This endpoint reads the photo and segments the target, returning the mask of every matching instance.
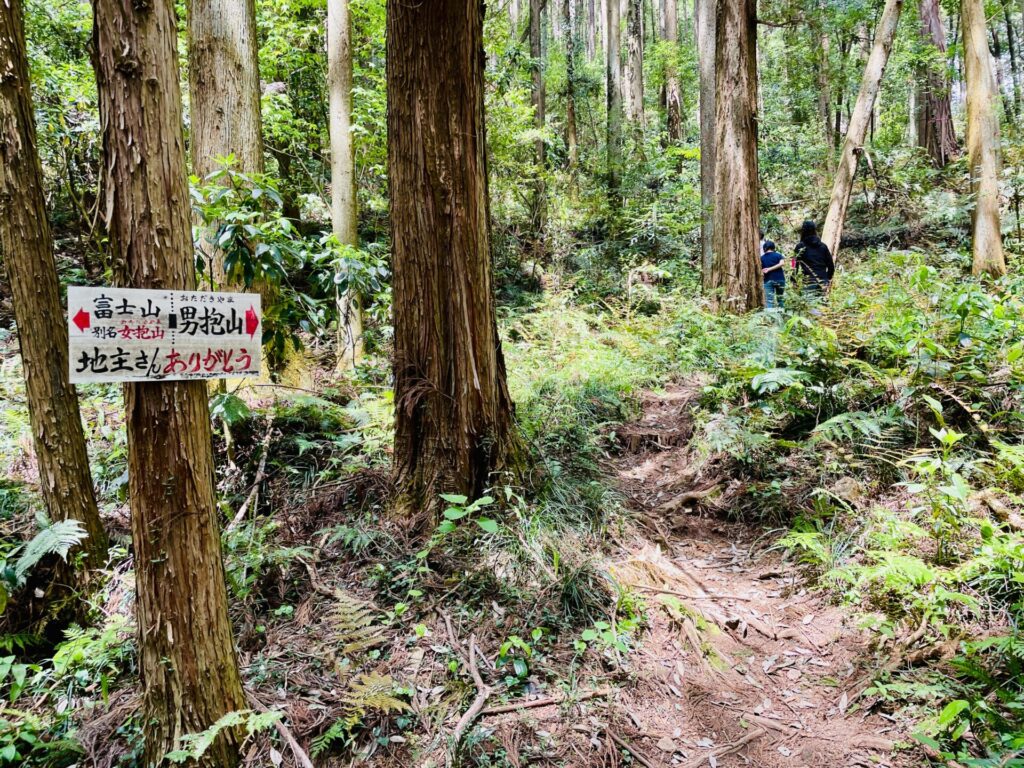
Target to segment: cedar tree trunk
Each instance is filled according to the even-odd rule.
[[[613,208],[618,208],[621,202],[619,192],[622,170],[622,128],[623,114],[621,61],[620,57],[621,37],[621,27],[620,6],[618,0],[605,0],[607,10],[605,35],[606,45],[606,91],[607,113],[606,140],[608,186],[610,200]]]
[[[40,490],[51,521],[78,520],[89,537],[80,545],[88,568],[102,567],[106,562],[107,538],[98,514],[76,392],[69,382],[68,341],[44,197],[42,168],[38,158],[21,0],[8,0],[0,4],[0,247],[10,283],[23,367],[33,441],[38,467]]]
[[[544,175],[546,164],[546,149],[543,134],[545,123],[546,96],[545,89],[542,43],[542,16],[545,0],[530,0],[529,34],[532,83],[531,98],[534,111],[534,125],[537,133],[534,143],[534,161],[536,167],[532,203],[532,214],[534,233],[534,258],[539,261],[544,255],[544,231],[546,224],[546,195]]]
[[[642,136],[642,128],[644,121],[643,44],[643,0],[628,0],[627,11],[627,54],[626,113],[628,118],[634,125],[637,136]]]
[[[201,381],[127,383],[125,390],[140,673],[143,695],[144,765],[155,766],[166,751],[179,747],[182,735],[204,731],[226,713],[246,708],[230,626],[213,482],[213,459],[206,383]],[[103,150],[106,221],[119,284],[133,288],[193,290],[196,282],[190,226],[178,67],[177,21],[172,0],[96,0],[94,4],[94,46]],[[220,768],[238,763],[239,734],[225,730],[200,764]]]
[[[246,173],[263,173],[264,166],[258,61],[254,0],[188,0],[189,79],[191,128],[190,133],[192,167],[195,175],[202,179],[220,168],[219,159],[233,154],[235,160],[234,169]],[[236,276],[225,276],[223,259],[215,248],[211,260],[212,277],[218,287],[238,286]]]
[[[715,63],[717,13],[715,0],[695,0],[696,38],[699,61],[700,170],[701,194],[701,262],[703,286],[706,292],[710,289],[713,257],[713,238],[715,199],[716,133],[716,86]]]
[[[919,13],[922,40],[927,44],[933,46],[940,55],[941,63],[926,67],[918,100],[917,125],[917,135],[918,145],[925,149],[935,165],[942,168],[956,155],[957,145],[952,115],[950,91],[945,69],[946,35],[941,16],[938,0],[919,0]]]
[[[522,458],[496,322],[492,282],[484,110],[483,4],[477,0],[435,0],[431,4],[387,1],[388,164],[393,247],[396,429],[394,456],[400,510],[433,512],[439,493],[481,494],[504,471],[516,471]]]
[[[678,29],[677,0],[665,0],[664,7],[664,38],[672,47],[666,60],[665,75],[665,95],[667,118],[667,128],[669,142],[678,142],[682,140],[683,129],[682,110],[682,100],[677,62],[678,52]]]
[[[576,80],[575,75],[576,53],[576,20],[572,0],[563,0],[563,9],[566,55],[566,144],[569,170],[574,171],[578,163],[578,137],[575,102],[576,98]]]
[[[716,309],[740,313],[764,307],[763,277],[759,257],[759,240],[757,130],[756,0],[717,0],[717,21],[715,55],[716,85],[716,139],[715,188],[729,193],[718,196],[714,210],[713,258],[709,287]]]

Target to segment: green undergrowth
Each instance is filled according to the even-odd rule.
[[[779,318],[777,328],[760,348],[717,366],[697,413],[696,446],[726,457],[746,486],[731,508],[737,515],[791,526],[780,542],[822,588],[858,609],[875,637],[882,671],[857,706],[897,710],[915,721],[916,737],[938,753],[970,765],[1013,765],[1024,746],[1024,658],[1019,623],[1024,614],[1024,373],[1024,280],[1015,275],[993,283],[964,276],[970,265],[960,254],[905,251],[867,255],[847,265],[826,307],[802,307]]]

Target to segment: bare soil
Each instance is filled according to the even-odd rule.
[[[626,454],[616,464],[620,486],[653,534],[649,538],[639,531],[608,565],[615,578],[648,596],[649,624],[635,653],[635,677],[616,704],[624,713],[622,734],[651,765],[781,768],[821,768],[828,766],[906,766],[923,764],[912,753],[893,751],[897,744],[907,745],[906,725],[898,717],[857,709],[856,696],[870,677],[871,656],[866,635],[857,628],[850,612],[805,589],[800,573],[772,547],[772,536],[759,527],[723,521],[718,515],[730,495],[732,481],[715,476],[715,458],[696,456],[679,434],[691,435],[690,412],[701,383],[691,382],[645,398],[644,416],[627,433],[644,435],[637,452]]]

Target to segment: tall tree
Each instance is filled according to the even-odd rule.
[[[1018,47],[1015,28],[1012,20],[1010,7],[1007,0],[1002,0],[1001,5],[1006,29],[1007,45],[1010,58],[1010,66],[1014,113],[1015,117],[1020,116],[1022,95],[1021,90],[1021,66],[1019,60]]]
[[[822,236],[823,240],[833,255],[837,254],[858,164],[873,114],[874,106],[895,37],[903,0],[887,0],[876,29],[872,46],[868,55],[857,100],[850,118],[840,156]]]
[[[830,57],[831,41],[822,19],[826,9],[817,3],[809,14],[809,28],[813,50],[814,71],[817,88],[817,103],[819,119],[822,126],[827,147],[833,147],[835,143],[832,116],[832,101],[830,75]],[[831,152],[829,152],[829,165],[831,165]]]
[[[665,0],[663,7],[664,15],[664,39],[670,46],[665,65],[665,95],[668,137],[670,141],[675,142],[681,141],[683,132],[682,99],[678,69],[678,27],[677,0]]]
[[[478,496],[493,480],[493,473],[517,468],[522,456],[507,385],[493,298],[484,109],[483,3],[478,0],[435,0],[429,4],[387,0],[388,169],[393,250],[393,266],[396,426],[394,460],[402,507],[412,511],[432,509],[443,491]]]
[[[68,343],[43,189],[43,176],[37,149],[21,0],[8,0],[0,4],[0,245],[10,283],[25,381],[32,436],[38,467],[40,491],[51,520],[77,520],[88,535],[82,546],[88,568],[102,567],[106,560],[107,538],[98,514],[76,392],[69,382]]]
[[[182,735],[206,730],[224,714],[246,708],[228,613],[213,481],[212,443],[206,384],[202,381],[133,383],[124,385],[136,592],[136,606],[146,766],[156,766],[166,752],[180,746]],[[99,98],[108,235],[118,283],[133,288],[194,290],[196,282],[191,235],[178,65],[177,22],[173,0],[129,3],[122,0],[96,0],[94,7],[94,57]],[[239,734],[225,729],[200,764],[220,768],[238,762]]]
[[[717,23],[715,44],[716,100],[716,137],[715,188],[730,193],[718,196],[714,210],[713,239],[714,254],[710,276],[709,288],[717,309],[733,312],[744,312],[763,307],[765,302],[759,255],[759,235],[757,141],[757,125],[756,0],[716,0]]]
[[[235,169],[245,173],[263,173],[264,163],[260,101],[260,86],[254,0],[189,0],[187,18],[189,49],[189,75],[191,157],[194,174],[203,178],[219,169],[221,158],[234,155]],[[219,286],[229,286],[238,281],[224,274],[224,259],[214,252],[211,262],[212,277]]]
[[[946,74],[946,36],[938,0],[919,0],[919,17],[923,42],[933,47],[939,60],[928,62],[925,69],[918,98],[917,121],[917,144],[925,149],[935,165],[940,168],[945,166],[956,153],[957,146],[952,114],[949,84]]]
[[[622,126],[623,116],[621,60],[620,56],[621,40],[621,21],[619,0],[604,0],[607,9],[605,34],[606,48],[606,99],[607,103],[606,146],[607,168],[609,195],[613,205],[617,207],[619,200],[619,191],[622,169]]]
[[[587,60],[592,63],[597,55],[597,45],[599,22],[597,18],[598,10],[594,0],[586,0],[587,14],[586,13],[587,24],[586,28],[587,32],[586,42]]]
[[[627,0],[627,64],[626,87],[626,116],[635,125],[638,135],[642,135],[639,130],[644,123],[644,93],[643,70],[644,49],[643,20],[644,4],[643,0]]]
[[[987,42],[984,0],[960,0],[967,99],[967,132],[966,139],[972,191],[974,198],[972,245],[974,273],[998,276],[1006,273],[1006,265],[1001,236],[999,177],[1000,171],[1000,135],[998,113],[994,102],[998,97],[992,70],[992,62]]]
[[[576,109],[576,79],[575,70],[577,54],[577,31],[576,16],[572,0],[563,0],[562,8],[564,27],[566,58],[566,142],[569,171],[574,171],[578,163],[578,139]]]
[[[544,231],[546,224],[546,187],[544,177],[546,162],[546,150],[544,138],[546,99],[542,43],[543,39],[542,15],[546,0],[530,0],[529,36],[530,46],[532,84],[531,97],[534,113],[534,124],[536,131],[536,137],[534,141],[534,160],[536,168],[536,176],[534,183],[532,206],[535,257],[539,258],[543,256],[544,246]]]
[[[695,29],[699,63],[700,170],[701,200],[701,261],[703,285],[706,291],[710,288],[714,248],[713,241],[715,198],[716,136],[716,58],[715,54],[716,46],[717,11],[715,0],[695,0],[695,10],[696,22]]]
[[[349,0],[327,0],[327,36],[329,119],[329,131],[331,147],[331,212],[333,232],[340,245],[354,248],[358,245],[355,161],[355,148],[352,130],[352,94],[353,72],[352,30]],[[356,290],[350,289],[337,294],[338,311],[337,364],[339,370],[351,369],[362,356],[363,348],[362,315],[360,297]]]

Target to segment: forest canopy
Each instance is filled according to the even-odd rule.
[[[120,768],[399,766],[1024,766],[1024,234],[1024,4],[1001,0],[428,0],[4,0],[0,15],[0,766]],[[150,297],[149,316],[124,329],[68,299],[72,296]],[[181,297],[216,308],[243,296],[215,322],[204,355],[176,341],[199,327]],[[144,341],[153,356],[128,360]]]

